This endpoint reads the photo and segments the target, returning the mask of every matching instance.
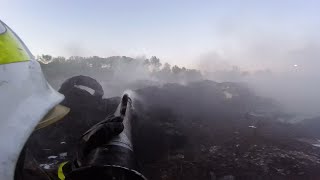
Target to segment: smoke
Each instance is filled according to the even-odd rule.
[[[234,23],[225,21],[218,25],[215,31],[215,41],[211,50],[195,59],[193,65],[195,69],[201,70],[203,77],[206,79],[222,82],[228,81],[233,82],[242,82],[248,84],[258,95],[272,98],[280,103],[288,113],[292,113],[301,116],[316,116],[320,115],[320,97],[319,93],[320,87],[318,80],[320,76],[318,68],[320,67],[320,39],[318,34],[313,32],[311,27],[300,28],[293,26],[284,27],[284,26],[275,27],[263,26],[260,24],[248,25],[248,22],[241,22]],[[126,89],[137,89],[152,85],[157,85],[165,83],[185,83],[202,79],[196,71],[191,71],[182,67],[175,67],[174,64],[180,64],[178,60],[171,65],[158,62],[151,69],[158,69],[157,73],[150,73],[150,70],[145,65],[146,56],[142,56],[137,58],[117,57],[110,61],[115,62],[112,67],[102,65],[103,69],[98,71],[93,68],[89,68],[79,71],[73,66],[66,70],[69,74],[61,79],[65,79],[75,75],[83,74],[96,78],[105,88],[105,96],[110,97],[119,95]],[[82,54],[83,48],[76,46],[66,50],[73,54]],[[57,76],[57,74],[62,74],[52,70],[52,76]],[[94,58],[87,60],[94,62]]]
[[[320,75],[318,68],[320,67],[320,53],[318,50],[320,47],[320,41],[316,38],[303,38],[305,37],[296,38],[289,36],[285,36],[281,38],[276,38],[280,36],[259,37],[253,33],[252,37],[240,38],[235,38],[235,44],[243,44],[236,49],[228,49],[226,44],[222,45],[223,48],[203,55],[196,60],[195,64],[203,73],[206,79],[218,81],[228,81],[243,82],[248,84],[259,95],[272,98],[280,103],[289,113],[293,113],[299,116],[305,117],[312,116],[319,116],[320,114],[320,84],[318,83]]]

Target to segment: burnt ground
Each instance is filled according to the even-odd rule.
[[[313,133],[309,133],[308,128],[299,124],[285,123],[284,119],[291,116],[283,113],[280,106],[272,100],[256,96],[249,88],[242,84],[232,83],[218,83],[211,81],[199,81],[187,85],[169,84],[161,86],[154,86],[140,89],[131,94],[134,104],[133,132],[135,153],[141,164],[141,169],[147,178],[154,180],[235,179],[320,179],[320,149],[306,142],[299,141],[299,139],[314,139],[318,137]],[[107,115],[114,112],[119,101],[119,97],[108,100],[104,100],[108,110],[104,112],[98,111],[94,108],[94,104],[87,106],[85,111],[81,109],[76,109],[63,121],[44,131],[34,133],[29,143],[29,150],[42,166],[49,165],[48,171],[60,162],[73,158],[74,145],[81,133]],[[67,152],[67,156],[60,156],[62,152]],[[51,155],[57,156],[56,158],[48,159]],[[45,140],[48,136],[50,140]]]
[[[258,97],[244,85],[232,83],[217,83],[210,81],[202,81],[184,86],[176,84],[168,84],[161,87],[150,87],[136,91],[137,100],[135,107],[137,114],[135,141],[136,152],[141,162],[142,168],[147,177],[157,180],[172,179],[221,179],[225,178],[244,179],[319,179],[320,157],[320,149],[307,143],[297,140],[301,138],[315,138],[307,130],[298,125],[278,121],[289,116],[281,112],[281,108],[273,100]],[[249,112],[256,112],[256,115],[248,117]],[[225,92],[232,94],[231,99]],[[254,125],[255,129],[248,127]]]

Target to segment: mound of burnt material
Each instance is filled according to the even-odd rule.
[[[306,133],[294,125],[277,121],[281,116],[281,108],[271,100],[257,96],[244,85],[236,83],[218,83],[210,81],[201,81],[186,85],[174,84],[167,84],[160,87],[150,87],[142,89],[136,91],[136,100],[134,105],[137,115],[134,130],[135,150],[146,174],[151,179],[249,179],[267,179],[274,178],[287,179],[317,177],[320,160],[320,152],[318,148],[306,143],[296,140],[300,137],[306,136]]]
[[[311,135],[317,138],[318,139],[320,139],[320,117],[317,117],[313,118],[307,119],[301,122],[300,123],[303,128],[311,134],[309,135]]]

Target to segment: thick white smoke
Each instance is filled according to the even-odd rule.
[[[238,51],[229,50],[226,48],[219,52],[209,53],[199,58],[196,62],[197,66],[202,70],[206,78],[219,81],[234,81],[247,83],[260,95],[270,97],[282,104],[287,111],[304,117],[320,115],[320,86],[319,82],[320,74],[318,69],[320,66],[320,53],[318,50],[320,47],[320,39],[315,39],[309,41],[286,38],[279,39],[273,38],[273,44],[270,39],[262,37],[254,37],[257,39],[248,43],[244,43],[242,47],[239,47]],[[238,40],[238,45],[243,39]]]

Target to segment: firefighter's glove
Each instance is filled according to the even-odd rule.
[[[123,122],[123,118],[119,116],[112,116],[110,117],[109,117],[105,120],[95,125],[82,135],[79,146],[79,149],[77,153],[77,159],[76,159],[78,166],[82,166],[82,162],[91,151],[108,143],[112,138],[113,137],[119,134],[123,131],[124,127]]]

